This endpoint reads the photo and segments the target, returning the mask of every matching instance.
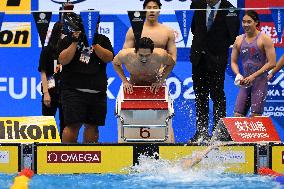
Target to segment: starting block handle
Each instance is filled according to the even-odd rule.
[[[167,127],[167,125],[123,125],[123,127],[132,128],[142,128],[140,127],[145,128],[156,128],[163,127]]]
[[[120,89],[121,96],[120,97],[121,101],[166,101],[167,103],[168,99],[168,93],[167,88],[166,86],[162,86],[160,89],[159,93],[153,96],[154,95],[150,93],[150,90],[151,86],[133,86],[133,89],[134,91],[132,95],[126,94],[124,93],[123,86],[121,86]],[[144,96],[142,95],[143,96],[140,95],[144,93]],[[142,92],[141,89],[144,89]],[[153,97],[155,98],[152,98]]]
[[[124,138],[125,141],[128,142],[163,142],[167,140],[167,137],[163,138],[165,139],[128,139]]]

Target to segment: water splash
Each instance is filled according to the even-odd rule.
[[[177,188],[206,188],[210,187],[215,188],[256,188],[254,187],[263,188],[278,188],[277,184],[273,182],[271,184],[271,177],[264,177],[256,175],[243,175],[239,174],[227,173],[225,171],[228,167],[223,164],[222,161],[218,162],[214,159],[206,158],[201,161],[199,165],[191,169],[187,170],[183,170],[181,160],[175,161],[171,161],[163,159],[158,159],[154,157],[149,157],[142,154],[139,158],[139,164],[133,166],[129,171],[129,175],[132,177],[130,182],[135,183],[136,186],[142,183],[151,183],[150,185],[155,188],[156,187],[161,187],[171,188],[176,186],[180,186]],[[211,152],[217,154],[218,150]],[[268,182],[271,185],[267,185]],[[149,184],[147,187],[149,188]],[[262,185],[265,184],[266,186]]]
[[[182,160],[175,161],[171,161],[163,159],[156,159],[153,157],[149,157],[142,154],[139,158],[139,164],[134,166],[129,170],[130,174],[135,174],[140,176],[143,180],[159,182],[192,182],[197,181],[208,180],[208,177],[213,177],[219,176],[224,173],[224,172],[227,167],[220,163],[219,165],[216,161],[212,162],[211,160],[207,158],[203,160],[200,163],[201,166],[187,170],[184,170],[182,166]]]

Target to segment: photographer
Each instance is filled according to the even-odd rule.
[[[63,132],[63,143],[76,143],[81,124],[85,124],[84,137],[84,143],[97,143],[99,136],[98,126],[102,126],[105,124],[105,120],[107,109],[106,105],[107,99],[106,91],[107,87],[106,63],[112,61],[113,57],[114,57],[113,48],[109,39],[105,36],[98,33],[99,19],[97,23],[97,31],[94,37],[92,46],[87,48],[86,41],[86,37],[84,33],[84,28],[80,16],[74,13],[68,13],[64,19],[64,27],[67,32],[67,36],[61,42],[59,50],[59,62],[63,65],[62,80],[62,99],[64,118],[66,125]]]

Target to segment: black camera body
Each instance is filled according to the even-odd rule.
[[[63,18],[63,31],[65,35],[72,36],[73,32],[77,31],[81,31],[84,36],[84,26],[81,18],[79,14],[78,16],[76,13],[71,12],[69,13],[64,13]]]

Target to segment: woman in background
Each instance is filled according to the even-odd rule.
[[[248,112],[249,108],[251,108],[251,116],[258,116],[262,115],[266,98],[268,87],[268,71],[274,68],[276,64],[276,56],[274,46],[272,41],[270,37],[256,29],[260,25],[260,21],[257,13],[253,10],[245,11],[245,14],[242,20],[242,26],[245,32],[246,33],[237,37],[233,47],[231,58],[231,66],[233,71],[236,75],[235,84],[241,86],[236,102],[235,108],[235,112],[234,116],[239,117],[246,116]],[[238,63],[239,56],[242,60],[243,70],[244,77],[240,73]]]
[[[61,65],[57,62],[58,56],[58,43],[61,39],[62,33],[62,23],[58,21],[54,24],[49,41],[47,46],[43,47],[40,57],[38,70],[41,74],[42,88],[42,116],[55,116],[58,108],[59,109],[60,131],[60,136],[62,139],[62,133],[64,128],[63,119],[62,106],[60,100],[60,77]]]

